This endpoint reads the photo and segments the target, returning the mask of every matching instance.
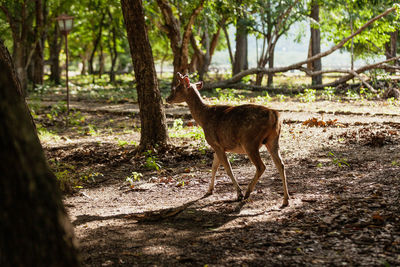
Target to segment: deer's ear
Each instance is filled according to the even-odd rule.
[[[188,76],[187,75],[183,76],[183,79],[182,79],[186,87],[189,87],[190,85],[190,81]]]
[[[198,82],[195,84],[197,89],[197,90],[201,90],[203,87],[203,82],[201,81],[199,82]]]

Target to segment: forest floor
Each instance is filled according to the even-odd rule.
[[[266,105],[279,110],[284,120],[280,144],[282,156],[286,166],[290,196],[290,206],[280,209],[283,197],[281,180],[266,150],[262,148],[262,156],[267,167],[249,200],[235,202],[236,193],[222,167],[218,173],[214,195],[204,198],[211,175],[212,151],[203,141],[201,131],[195,125],[185,105],[166,106],[167,121],[170,128],[171,147],[136,155],[135,148],[140,139],[138,109],[137,104],[128,102],[116,104],[83,100],[72,101],[73,119],[67,128],[57,113],[57,101],[49,99],[38,104],[35,117],[47,157],[65,192],[64,202],[71,218],[80,246],[82,260],[85,266],[298,266],[308,265],[400,266],[400,107],[382,100],[334,101],[321,100],[305,103],[293,98],[288,98],[283,101],[271,100]],[[235,175],[244,191],[256,170],[245,155],[229,155]]]

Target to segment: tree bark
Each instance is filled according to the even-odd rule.
[[[204,34],[201,43],[204,44],[206,52],[205,53],[197,46],[195,38],[193,34],[191,35],[190,42],[192,47],[194,51],[192,57],[192,59],[189,65],[189,71],[194,72],[198,71],[199,75],[199,80],[203,80],[204,75],[208,72],[209,65],[211,64],[212,57],[218,44],[218,40],[220,35],[221,28],[220,24],[225,22],[219,22],[218,25],[217,31],[214,33],[210,41],[208,30],[208,27],[205,27]]]
[[[93,49],[91,54],[89,58],[89,74],[94,74],[94,68],[93,63],[96,51],[101,41],[102,36],[103,24],[105,16],[105,13],[103,13],[99,24],[99,31],[93,44]]]
[[[268,67],[270,68],[274,68],[274,51],[275,47],[271,48],[270,52],[269,52],[270,54],[268,58]],[[272,87],[273,83],[273,81],[274,73],[268,73],[268,77],[267,84],[268,87]],[[274,44],[273,46],[275,46]]]
[[[28,83],[28,67],[32,58],[33,52],[35,48],[35,38],[30,38],[33,31],[33,20],[35,16],[35,1],[29,1],[25,0],[23,1],[5,1],[1,2],[0,7],[7,19],[13,36],[13,57],[16,70],[21,83],[22,88],[26,91]]]
[[[44,48],[45,32],[44,28],[45,18],[45,13],[46,11],[44,6],[42,0],[35,0],[36,17],[36,21],[35,34],[37,40],[34,55],[32,62],[33,71],[32,80],[33,84],[35,85],[39,84],[43,84],[44,70]]]
[[[247,58],[248,52],[247,31],[247,27],[245,22],[245,18],[243,16],[238,18],[238,20],[236,28],[236,47],[234,59],[233,69],[232,72],[234,76],[244,70],[248,70],[248,56]]]
[[[200,12],[203,8],[204,2],[206,0],[200,0],[199,4],[192,12],[190,16],[187,20],[182,36],[180,31],[181,21],[175,18],[171,7],[168,1],[162,0],[157,0],[157,3],[160,9],[164,19],[164,24],[162,28],[166,33],[170,41],[171,48],[173,53],[173,63],[174,71],[173,80],[171,86],[175,86],[177,77],[176,73],[179,72],[183,74],[187,74],[189,67],[189,49],[190,37],[192,33],[192,27],[194,23],[196,18]]]
[[[319,27],[313,26],[311,22],[311,24],[311,56],[314,56],[320,54],[321,50],[320,49],[320,32]],[[310,16],[317,24],[319,21],[319,5],[318,0],[313,0],[311,6],[311,12]],[[319,71],[322,69],[321,58],[317,59],[312,62],[312,70],[315,71]],[[316,75],[312,76],[312,85],[318,85],[322,84],[322,74],[318,74],[320,75]]]
[[[385,50],[386,58],[389,59],[395,57],[396,57],[397,47],[398,30],[390,33],[390,40],[385,45]],[[394,70],[388,70],[388,72],[392,73],[397,72]],[[394,61],[393,65],[397,65],[398,61]]]
[[[115,69],[116,61],[118,56],[117,47],[116,32],[116,28],[114,24],[113,24],[110,31],[111,37],[112,38],[109,38],[108,46],[111,59],[111,65],[109,73],[110,82],[113,83],[115,82]],[[111,22],[112,20],[113,22],[113,17],[111,13],[110,9],[108,9],[108,14]]]
[[[0,229],[2,234],[0,240],[0,266],[79,266],[75,241],[72,228],[63,205],[55,176],[48,167],[40,142],[35,132],[29,111],[23,97],[23,93],[11,59],[1,40],[0,41],[0,153]]]
[[[224,22],[221,26],[225,36],[227,44],[229,54],[230,62],[233,70],[234,60],[234,59],[232,51],[232,47],[230,43],[230,40],[229,35],[227,31],[225,23]]]
[[[57,24],[54,24],[54,28],[53,29],[48,36],[49,51],[50,71],[50,75],[49,79],[55,83],[55,84],[59,85],[61,80],[60,60],[61,42],[62,38],[60,38],[60,32]]]
[[[158,88],[158,85],[152,52],[147,33],[142,2],[141,0],[121,0],[121,4],[125,23],[129,42],[137,86],[137,90],[141,122],[141,128],[140,151],[150,147],[154,147],[158,144],[163,146],[167,144],[168,138],[165,115],[160,92]]]

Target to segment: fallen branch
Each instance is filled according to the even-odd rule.
[[[247,70],[241,72],[235,75],[231,78],[226,80],[212,83],[207,83],[203,86],[205,90],[209,90],[215,88],[220,88],[229,87],[229,85],[234,84],[240,82],[242,78],[251,75],[261,73],[265,74],[281,72],[285,72],[290,70],[299,69],[305,69],[301,66],[314,61],[318,59],[326,56],[343,47],[346,42],[366,29],[371,24],[392,12],[396,10],[396,6],[388,9],[379,15],[373,18],[367,22],[356,31],[354,33],[343,39],[336,45],[324,52],[318,54],[305,60],[293,64],[288,66],[283,67],[269,68],[254,68]],[[352,73],[344,77],[352,76],[348,79],[346,81],[351,79],[355,76]],[[310,72],[314,75],[319,74],[319,72]],[[355,71],[359,74],[361,72]],[[324,74],[324,71],[320,72]],[[332,84],[327,86],[333,86]]]
[[[358,73],[353,70],[349,72],[351,73],[349,74],[351,74],[358,78],[362,83],[363,84],[372,92],[374,93],[378,93],[377,92],[371,85],[367,83],[365,79],[358,74]]]
[[[372,64],[363,66],[353,71],[354,72],[347,70],[329,70],[314,72],[309,72],[306,74],[310,74],[315,75],[319,73],[326,73],[337,72],[348,73],[348,75],[342,77],[332,82],[327,84],[317,85],[311,85],[310,88],[317,89],[321,89],[325,87],[334,87],[340,84],[342,84],[352,79],[358,75],[354,74],[359,74],[372,69],[383,69],[387,68],[388,65],[384,63],[387,63],[396,60],[400,58],[400,56],[399,56],[379,62]],[[360,78],[360,76],[359,77],[356,78]],[[361,79],[360,80],[363,82]]]

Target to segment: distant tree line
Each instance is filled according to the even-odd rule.
[[[248,68],[248,36],[255,35],[258,45],[257,68],[274,68],[274,54],[280,38],[286,35],[295,22],[309,22],[311,35],[308,55],[311,57],[321,52],[320,47],[321,39],[337,43],[373,17],[393,6],[393,0],[341,0],[333,1],[311,0],[306,1],[294,0],[275,1],[269,0],[221,0],[213,1],[195,0],[191,1],[177,0],[159,0],[155,1],[143,1],[146,23],[154,59],[162,64],[172,63],[174,72],[189,73],[197,73],[202,80],[207,73],[216,50],[228,49],[233,76]],[[23,89],[29,84],[43,84],[45,64],[50,66],[49,79],[55,83],[60,83],[60,71],[64,61],[60,60],[62,51],[62,37],[57,26],[55,18],[61,14],[66,13],[75,17],[73,30],[69,38],[71,61],[79,64],[81,74],[108,74],[111,82],[115,82],[115,72],[132,71],[130,52],[120,0],[33,0],[0,0],[0,34],[11,52]],[[352,63],[356,58],[382,55],[393,59],[397,54],[399,37],[398,32],[399,22],[394,11],[353,38],[341,48],[350,52]],[[262,85],[264,74],[268,77],[267,86],[272,86],[274,73],[257,72],[255,85]],[[321,71],[321,60],[317,59],[306,66],[309,71]],[[313,84],[322,84],[322,74],[312,76]],[[235,28],[235,36],[229,36],[228,30],[231,26]],[[300,32],[297,39],[302,37]]]

